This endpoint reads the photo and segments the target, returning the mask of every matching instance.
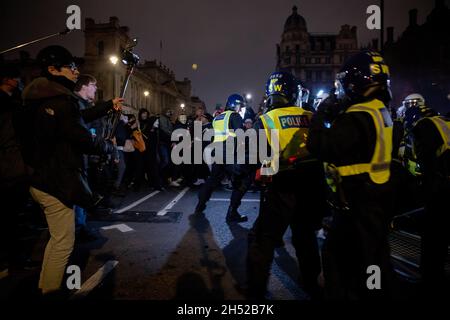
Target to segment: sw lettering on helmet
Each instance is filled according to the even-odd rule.
[[[373,57],[372,55],[372,60],[375,62],[381,62],[383,61],[383,57],[378,55],[374,55]]]
[[[381,73],[389,75],[389,68],[387,65],[383,64],[370,64],[370,69],[372,74],[379,74]]]
[[[282,90],[282,85],[274,85],[275,92],[281,92]]]

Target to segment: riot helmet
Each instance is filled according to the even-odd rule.
[[[390,87],[389,68],[385,63],[383,58],[379,53],[372,51],[362,51],[348,58],[336,76],[335,86],[338,99],[343,100],[347,100],[352,104],[368,101],[374,99],[380,100],[386,104],[390,101],[392,97]]]
[[[291,74],[286,72],[273,72],[269,77],[266,83],[265,90],[267,98],[266,100],[266,104],[268,111],[277,108],[286,107],[296,105],[299,94],[299,83],[295,77]]]

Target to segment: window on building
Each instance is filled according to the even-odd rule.
[[[103,56],[104,54],[104,43],[103,41],[99,41],[97,44],[98,54],[99,56]]]
[[[305,58],[305,63],[307,64],[311,64],[311,58]]]
[[[290,51],[290,47],[288,46],[286,46],[286,53],[289,53]]]
[[[312,78],[312,71],[308,70],[306,72],[306,80],[311,80]]]
[[[325,64],[331,64],[331,58],[330,57],[326,57],[325,60]]]
[[[321,59],[319,58],[315,58],[315,62],[313,63],[318,64],[322,63],[321,62]]]
[[[316,80],[318,81],[322,81],[322,72],[320,71],[316,71]]]
[[[285,58],[284,61],[285,64],[290,64],[291,62],[291,57],[289,56]]]
[[[297,44],[295,48],[296,52],[299,52],[300,50],[300,46],[298,45]]]
[[[297,66],[299,64],[301,64],[301,57],[298,53],[296,56],[296,62]]]
[[[332,72],[330,71],[325,71],[325,76],[326,80],[332,80]]]

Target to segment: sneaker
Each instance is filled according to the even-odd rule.
[[[169,186],[174,187],[180,187],[180,185],[177,181],[173,181],[171,182],[170,182]]]
[[[205,183],[205,180],[203,179],[197,179],[193,184],[193,185],[198,186],[199,186]]]

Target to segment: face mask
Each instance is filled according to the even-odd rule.
[[[187,120],[186,116],[179,116],[179,122],[183,124],[186,124]]]

